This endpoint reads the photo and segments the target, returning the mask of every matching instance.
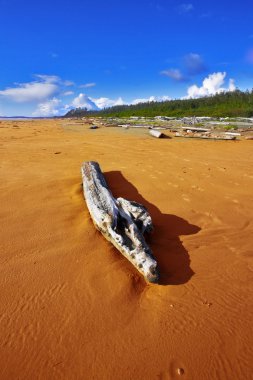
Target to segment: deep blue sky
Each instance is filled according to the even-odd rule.
[[[221,88],[233,89],[234,85],[244,89],[253,87],[253,2],[249,0],[235,1],[222,0],[218,1],[138,0],[132,1],[98,0],[68,1],[50,0],[38,1],[0,0],[0,115],[21,114],[59,114],[72,107],[87,104],[100,106],[113,104],[120,97],[126,102],[131,102],[136,99],[167,96],[172,98],[192,95],[199,96],[217,91]],[[216,73],[203,88],[202,80]],[[192,85],[197,85],[197,89],[188,91]],[[235,79],[232,83],[229,88],[229,79]]]

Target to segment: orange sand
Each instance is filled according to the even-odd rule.
[[[0,378],[7,380],[54,379],[79,380],[102,379],[125,380],[182,379],[205,380],[225,379],[246,380],[252,377],[252,339],[253,333],[252,314],[253,226],[252,222],[253,168],[253,141],[227,142],[175,139],[158,140],[149,136],[146,130],[128,130],[108,128],[89,130],[87,126],[70,126],[68,121],[47,120],[43,121],[0,122],[1,223],[0,328]],[[160,285],[147,285],[127,260],[94,229],[81,190],[80,164],[86,160],[98,161],[115,196],[121,196],[143,203],[151,213],[155,226],[155,231],[149,242],[158,261],[162,275]]]

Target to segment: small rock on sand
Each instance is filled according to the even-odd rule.
[[[177,371],[178,375],[182,376],[183,374],[184,376],[184,369],[182,368],[178,368]]]

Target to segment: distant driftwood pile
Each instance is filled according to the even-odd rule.
[[[144,233],[148,233],[152,231],[153,227],[151,218],[144,206],[133,201],[129,201],[123,198],[119,198],[115,199],[107,185],[98,163],[90,161],[83,164],[81,169],[83,182],[83,190],[85,199],[91,216],[96,227],[103,235],[109,241],[130,261],[145,278],[149,282],[157,282],[159,277],[158,272],[157,263],[153,256],[152,252],[144,238]]]

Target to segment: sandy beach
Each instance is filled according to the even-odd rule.
[[[205,380],[246,380],[252,377],[253,332],[252,315],[253,265],[253,206],[253,141],[209,141],[186,139],[154,139],[144,129],[102,128],[91,131],[87,125],[73,125],[67,120],[29,120],[25,121],[0,121],[0,177],[1,267],[0,288],[0,380],[64,379],[125,380],[167,380],[172,379]],[[159,284],[147,284],[129,262],[94,228],[82,194],[80,167],[83,161],[98,160],[114,196],[120,196],[145,204],[152,217],[156,229],[148,241],[160,267],[161,277]]]

